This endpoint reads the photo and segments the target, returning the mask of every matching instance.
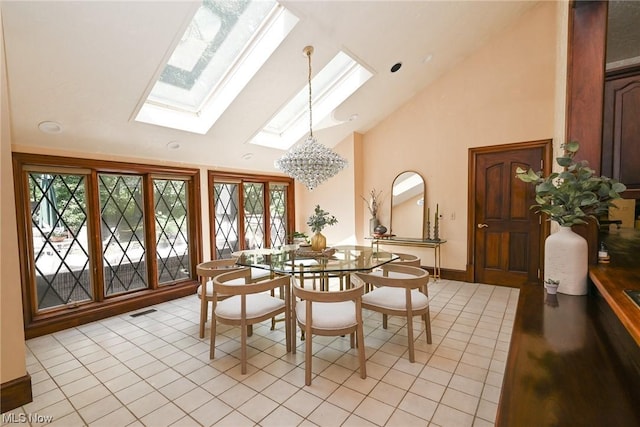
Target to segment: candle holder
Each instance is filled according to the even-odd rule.
[[[427,217],[426,226],[426,240],[431,240],[431,234],[430,228],[431,230],[431,225],[429,217]]]
[[[434,236],[433,240],[435,241],[439,241],[440,240],[439,235],[439,219],[437,213],[434,222]]]

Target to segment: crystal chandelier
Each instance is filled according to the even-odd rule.
[[[275,167],[279,169],[296,180],[300,181],[310,190],[312,190],[325,181],[335,175],[347,166],[348,162],[339,155],[323,145],[317,142],[317,139],[313,136],[312,121],[311,64],[311,56],[313,52],[313,46],[307,46],[302,50],[308,59],[309,112],[309,124],[310,130],[309,135],[303,143],[291,149],[275,162]]]

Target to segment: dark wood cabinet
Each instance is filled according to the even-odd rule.
[[[604,96],[603,129],[602,164],[602,174],[616,179],[624,183],[629,190],[622,197],[640,199],[640,67],[634,67],[633,69],[612,73],[605,79]]]

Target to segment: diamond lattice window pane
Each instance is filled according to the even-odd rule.
[[[247,243],[247,249],[255,249],[264,247],[264,228],[265,224],[264,195],[264,184],[258,183],[246,183],[243,185],[244,191],[244,205],[245,219],[244,223],[245,233],[245,240]]]
[[[276,248],[287,243],[286,241],[287,219],[286,213],[287,201],[287,186],[282,184],[270,184],[270,195],[269,199],[270,205],[270,241],[271,247]]]
[[[28,173],[28,180],[31,211],[31,228],[36,281],[35,292],[37,303],[37,311],[68,305],[72,306],[80,302],[93,300],[88,243],[85,179],[84,175],[37,173]]]
[[[188,182],[180,180],[153,179],[154,191],[154,203],[156,226],[156,247],[158,263],[158,284],[169,284],[179,280],[185,279],[191,276],[189,249],[188,196],[187,198]]]
[[[215,234],[215,243],[216,257],[219,259],[231,257],[232,253],[240,250],[239,241],[239,190],[239,184],[233,183],[214,183],[214,204],[215,216],[214,220]]]
[[[102,249],[104,264],[104,290],[105,296],[115,295],[148,287],[144,223],[143,182],[141,176],[133,175],[99,174],[98,179],[98,187],[100,200]]]

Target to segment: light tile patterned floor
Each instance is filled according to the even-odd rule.
[[[32,425],[77,426],[275,426],[488,426],[494,423],[519,290],[486,285],[441,280],[429,286],[433,337],[433,344],[427,345],[422,324],[416,319],[416,363],[408,363],[405,322],[400,318],[390,317],[388,330],[382,328],[380,314],[365,311],[365,337],[368,377],[364,380],[359,377],[357,354],[349,345],[349,337],[314,337],[313,383],[311,387],[304,386],[304,344],[298,339],[297,355],[285,353],[284,326],[280,321],[272,332],[269,322],[257,325],[250,340],[248,375],[239,374],[239,329],[219,326],[215,360],[208,359],[208,339],[198,339],[199,301],[195,295],[153,306],[158,311],[136,317],[126,314],[27,341],[27,365],[32,378],[34,401],[3,416],[3,425],[32,416]]]

